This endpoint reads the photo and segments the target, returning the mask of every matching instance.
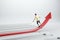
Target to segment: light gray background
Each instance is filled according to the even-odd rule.
[[[14,24],[27,23],[25,22],[29,23],[27,22],[32,22],[32,21],[34,17],[34,13],[35,13],[39,14],[41,18],[43,18],[50,12],[52,12],[52,16],[53,16],[52,20],[56,22],[57,21],[59,21],[60,20],[59,16],[60,18],[60,0],[0,0],[0,25],[7,24]]]
[[[34,28],[35,27],[35,25],[32,26],[31,23],[34,24],[32,21],[34,17],[34,13],[36,13],[39,14],[40,17],[41,17],[41,19],[40,18],[41,22],[45,19],[45,17],[50,12],[52,13],[52,18],[51,21],[48,22],[48,24],[42,30],[40,30],[40,33],[38,33],[40,36],[36,36],[36,37],[32,36],[33,35],[33,33],[31,34],[31,37],[26,37],[26,38],[24,38],[22,37],[22,39],[20,37],[22,36],[16,37],[14,38],[14,36],[11,36],[11,38],[10,37],[3,37],[3,40],[4,38],[10,38],[9,40],[11,40],[11,38],[14,38],[14,39],[12,39],[12,40],[28,40],[29,39],[29,40],[40,40],[41,39],[41,40],[57,40],[56,37],[60,35],[59,31],[60,32],[60,0],[0,0],[0,33],[4,32],[21,31],[20,29],[23,29],[24,28],[24,31],[26,29]],[[42,36],[42,34],[40,34],[40,33],[46,32],[48,34],[48,36]],[[50,34],[48,34],[48,31],[49,33],[53,33],[54,37],[52,36],[53,37],[52,39],[50,38],[51,36],[49,36]],[[46,38],[43,38],[43,37],[46,37]],[[25,23],[27,24],[25,25]],[[12,24],[11,26],[10,24]],[[13,24],[15,24],[13,25]],[[8,24],[9,24],[9,25]],[[21,25],[22,24],[22,25]],[[36,35],[36,34],[35,34]],[[47,38],[48,37],[48,38]],[[20,39],[19,38],[20,38]]]

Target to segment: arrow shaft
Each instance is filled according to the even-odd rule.
[[[0,37],[13,35],[22,34],[30,33],[35,32],[44,27],[49,20],[51,18],[48,18],[52,15],[49,14],[40,26],[38,27],[27,31],[19,32],[10,33],[0,34]]]

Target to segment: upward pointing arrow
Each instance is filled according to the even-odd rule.
[[[53,18],[51,16],[51,12],[49,12],[49,13],[45,18],[45,19],[41,25],[40,24],[39,29],[43,28],[49,20],[49,19]]]
[[[49,14],[44,18],[48,19],[46,20],[51,19],[51,12],[49,12]]]
[[[38,30],[43,28],[49,20],[50,18],[51,20],[51,12],[49,12],[49,14],[44,18],[46,18],[40,26],[36,28],[29,30],[20,32],[16,32],[8,33],[4,33],[0,34],[0,37],[13,35],[21,34],[30,33],[38,31]]]

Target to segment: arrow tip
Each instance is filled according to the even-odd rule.
[[[44,18],[48,19],[51,19],[51,12],[49,12],[49,14]]]

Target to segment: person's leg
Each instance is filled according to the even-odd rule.
[[[41,24],[39,20],[38,19],[37,24],[39,26]]]
[[[39,26],[39,21],[37,21],[37,25]]]
[[[40,21],[38,19],[38,24],[40,27]]]
[[[39,23],[40,24],[41,24],[40,20]]]

